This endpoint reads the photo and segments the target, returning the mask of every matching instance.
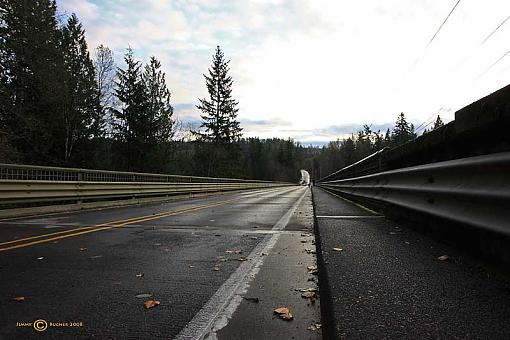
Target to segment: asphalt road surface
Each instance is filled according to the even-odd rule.
[[[316,326],[320,323],[319,302],[312,298],[303,298],[299,289],[316,288],[316,278],[307,267],[315,265],[311,195],[308,187],[291,187],[234,193],[167,203],[0,220],[0,339],[25,339],[33,337],[76,339],[172,339],[204,338],[235,339],[241,338],[266,339],[276,338],[317,339],[322,336]],[[279,307],[288,307],[295,318],[291,321],[282,320],[272,312]],[[144,301],[157,300],[161,304],[149,309],[144,308]]]

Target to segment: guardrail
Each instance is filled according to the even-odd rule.
[[[343,179],[318,181],[318,186],[330,191],[405,208],[495,232],[510,235],[510,151],[492,154],[465,158],[410,167]]]
[[[150,197],[192,193],[201,193],[263,188],[293,185],[289,183],[238,179],[186,176],[144,173],[107,171],[83,169],[50,167],[8,164],[0,164],[0,206],[7,206],[11,204],[36,203],[58,201],[75,201],[79,202],[88,200]]]

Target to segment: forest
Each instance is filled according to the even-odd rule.
[[[133,49],[126,48],[122,65],[116,65],[112,50],[107,46],[101,45],[91,50],[87,44],[84,27],[74,13],[63,20],[57,14],[57,2],[49,0],[20,1],[0,0],[0,162],[11,163],[113,170],[288,181],[295,182],[299,180],[299,169],[306,169],[317,178],[337,170],[387,146],[394,147],[416,138],[414,126],[407,121],[403,112],[398,115],[393,130],[373,131],[369,125],[345,139],[338,139],[323,147],[304,146],[291,139],[275,139],[243,138],[241,125],[238,118],[238,103],[232,96],[233,80],[230,75],[229,62],[219,46],[215,49],[208,71],[204,76],[208,98],[198,98],[197,112],[201,113],[202,123],[199,128],[184,132],[172,105],[171,91],[166,82],[161,62],[153,56],[145,63],[135,58]],[[433,129],[444,124],[438,116]]]

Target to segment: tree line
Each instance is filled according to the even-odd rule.
[[[305,147],[290,139],[277,139],[243,138],[238,116],[238,103],[232,96],[233,81],[230,75],[229,63],[220,47],[216,48],[211,65],[204,77],[208,96],[198,100],[197,110],[201,111],[202,125],[190,131],[191,138],[177,137],[180,125],[174,116],[170,90],[166,82],[161,62],[152,55],[145,64],[135,58],[133,49],[127,48],[121,66],[116,66],[113,52],[106,46],[100,45],[90,54],[83,26],[76,15],[72,14],[62,23],[57,16],[57,3],[51,0],[0,0],[0,162],[193,175],[291,181],[299,180],[299,169],[306,169],[315,174],[332,172],[386,146],[396,146],[416,137],[413,126],[407,122],[403,113],[399,115],[393,131],[375,132],[368,126],[349,138],[332,142],[323,148]]]

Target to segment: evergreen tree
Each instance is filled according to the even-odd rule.
[[[119,68],[117,72],[116,96],[120,103],[119,109],[114,109],[115,119],[114,127],[117,139],[125,145],[126,149],[123,154],[122,168],[130,170],[138,170],[142,163],[142,153],[141,146],[149,141],[149,131],[148,127],[150,124],[148,115],[146,113],[148,109],[148,104],[146,96],[145,87],[142,77],[140,62],[135,60],[131,49],[127,49],[124,59],[127,67],[125,70]]]
[[[438,128],[443,126],[444,124],[439,115],[438,115],[433,127],[433,131],[434,130]]]
[[[209,99],[199,99],[200,103],[197,108],[202,111],[202,116],[203,122],[200,128],[205,128],[204,132],[199,133],[201,140],[215,143],[216,144],[228,144],[240,139],[242,129],[237,121],[238,103],[232,97],[232,91],[233,79],[228,75],[229,69],[229,61],[225,61],[224,54],[218,45],[216,51],[213,57],[212,65],[209,71],[209,76],[205,75],[207,89],[209,94]]]
[[[153,142],[164,143],[169,142],[173,134],[173,130],[174,120],[172,119],[173,113],[173,108],[170,103],[171,94],[167,87],[165,80],[165,75],[161,69],[161,64],[153,55],[145,68],[143,75],[143,79],[146,89],[146,93],[148,102],[147,113],[149,117],[149,139]]]
[[[57,164],[60,156],[56,150],[57,139],[53,137],[58,133],[59,112],[62,106],[62,81],[63,75],[62,56],[59,47],[59,32],[55,18],[56,8],[55,1],[45,0],[0,0],[0,120],[8,143],[14,151],[10,158],[16,161],[28,163]]]
[[[399,114],[395,126],[392,132],[392,141],[393,145],[397,146],[405,143],[411,140],[415,137],[414,129],[413,125],[408,123],[403,112]]]
[[[73,14],[68,20],[66,25],[62,29],[62,51],[64,62],[65,74],[63,82],[62,129],[63,135],[64,159],[67,165],[77,145],[86,141],[89,137],[102,135],[104,126],[99,104],[99,99],[94,67],[87,48],[84,31],[75,14]]]

